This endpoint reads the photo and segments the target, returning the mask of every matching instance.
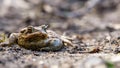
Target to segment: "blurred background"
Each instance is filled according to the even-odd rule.
[[[51,52],[33,51],[22,48],[18,46],[8,47],[0,47],[0,68],[94,68],[114,68],[114,64],[116,68],[120,68],[120,16],[120,0],[0,0],[0,34],[3,33],[7,34],[9,36],[11,33],[18,32],[20,29],[30,25],[35,26],[39,26],[45,24],[49,25],[51,27],[48,29],[51,29],[59,34],[63,34],[66,33],[69,37],[73,38],[72,43],[73,41],[74,47],[64,47],[61,51],[57,52]],[[92,55],[100,58],[90,57],[92,58],[86,58]],[[112,63],[108,61],[112,61],[114,63]],[[107,67],[101,67],[102,65]]]
[[[22,28],[30,25],[37,26],[44,24],[46,24],[50,25],[50,29],[60,32],[72,32],[80,34],[88,33],[94,31],[102,31],[106,30],[108,31],[119,30],[120,28],[120,0],[0,0],[0,32],[4,32],[10,34],[8,33],[16,32],[20,29]]]

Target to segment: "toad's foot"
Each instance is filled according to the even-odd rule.
[[[62,40],[65,46],[69,46],[73,47],[74,46],[72,42],[73,39],[66,36],[61,36],[61,40]]]

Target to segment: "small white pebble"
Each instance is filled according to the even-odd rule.
[[[120,62],[120,55],[116,56],[112,56],[111,59],[112,62]]]
[[[106,37],[107,40],[111,40],[111,37],[109,36]]]
[[[44,64],[44,62],[43,61],[39,61],[38,64]]]
[[[59,68],[58,65],[53,65],[49,68]]]
[[[34,58],[31,60],[36,61],[36,59]]]
[[[97,68],[107,68],[107,67],[102,59],[98,57],[88,57],[88,58],[84,60],[82,65],[80,66],[85,65],[82,67],[87,68],[94,68],[92,67]]]

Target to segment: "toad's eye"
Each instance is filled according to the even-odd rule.
[[[27,33],[32,33],[34,31],[34,27],[32,26],[28,26],[27,29]]]
[[[27,30],[24,29],[20,30],[20,33],[25,33],[25,31]]]

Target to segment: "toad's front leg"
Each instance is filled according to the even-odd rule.
[[[5,40],[5,42],[0,43],[0,46],[4,46],[2,47],[7,46],[11,46],[12,44],[16,44],[17,43],[17,39],[19,35],[19,33],[12,33],[11,35],[10,33],[9,40]]]
[[[56,51],[60,50],[63,46],[63,44],[62,40],[61,40],[57,38],[51,38],[45,41],[45,42],[47,46],[47,47],[40,48],[40,50],[45,51]]]
[[[12,33],[11,35],[10,33],[9,40],[9,46],[11,46],[13,44],[17,44],[18,36],[21,34],[19,33]]]

